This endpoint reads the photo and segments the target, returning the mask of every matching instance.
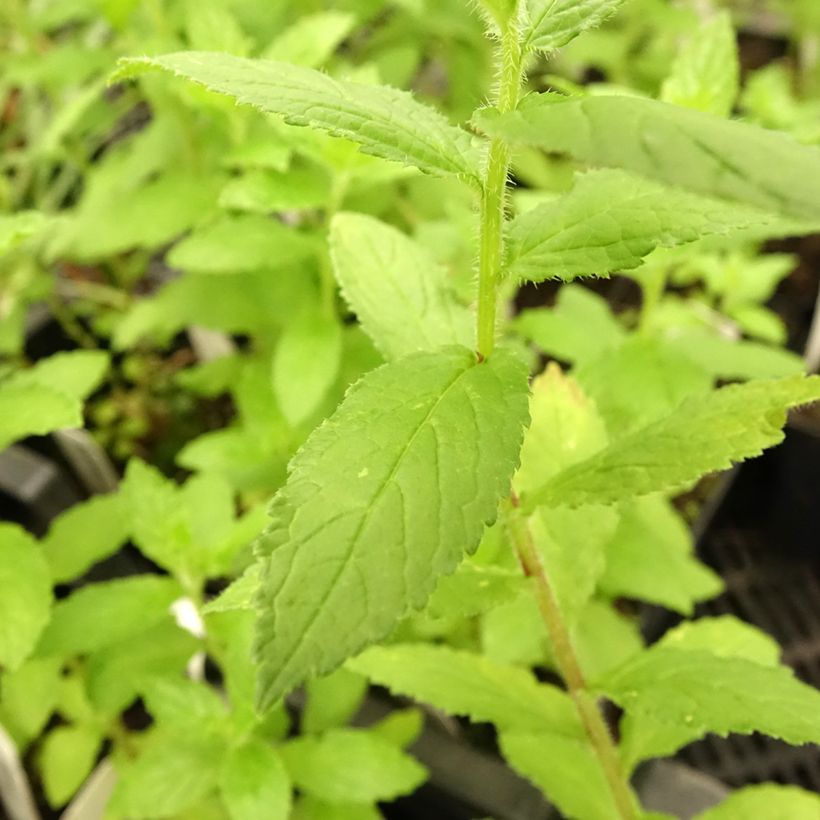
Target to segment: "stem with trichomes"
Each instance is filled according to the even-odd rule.
[[[481,358],[487,358],[492,352],[495,341],[497,310],[497,293],[503,259],[504,243],[503,233],[506,205],[507,183],[510,161],[510,149],[503,139],[497,138],[490,141],[487,157],[480,204],[480,234],[477,331],[477,350]],[[500,73],[495,103],[496,108],[502,113],[512,111],[517,105],[521,86],[522,56],[521,34],[517,19],[512,19],[502,30],[498,50]]]
[[[591,746],[600,764],[619,815],[624,820],[634,820],[638,815],[636,801],[623,771],[614,740],[593,696],[589,693],[568,629],[561,612],[540,555],[533,539],[527,519],[519,509],[517,497],[513,493],[511,506],[506,510],[505,521],[510,538],[525,574],[533,580],[538,607],[550,639],[557,668],[567,687]]]

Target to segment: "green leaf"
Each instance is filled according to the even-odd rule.
[[[471,345],[473,341],[472,323],[469,310],[457,303],[447,280],[447,272],[418,244],[397,230],[371,217],[351,212],[335,215],[331,223],[330,242],[334,271],[345,299],[357,316],[363,328],[388,360],[420,350],[431,350],[449,344]]]
[[[306,683],[307,704],[302,714],[301,728],[304,733],[319,733],[329,729],[342,726],[350,720],[359,708],[367,689],[367,681],[361,675],[342,667],[326,676],[312,679]]]
[[[300,737],[281,746],[280,751],[295,786],[307,794],[331,803],[367,803],[390,800],[411,792],[426,779],[426,772],[420,765],[394,745],[376,735],[362,730],[334,729],[319,737]]]
[[[350,33],[355,25],[355,17],[349,13],[337,11],[328,11],[301,16],[298,20],[285,30],[259,55],[266,59],[279,61],[311,68],[317,68],[326,62]]]
[[[599,356],[606,350],[618,346],[625,337],[625,330],[611,312],[605,299],[577,284],[570,284],[560,288],[556,304],[553,308],[528,309],[523,311],[515,320],[514,327],[517,332],[534,343],[543,352],[564,362],[582,364]]]
[[[661,644],[634,657],[595,684],[595,688],[617,703],[631,715],[644,716],[670,727],[697,730],[697,736],[709,732],[725,735],[731,732],[747,734],[758,731],[794,744],[817,742],[820,738],[820,692],[796,679],[787,667],[769,667],[740,657],[720,656],[708,652],[673,649]]]
[[[424,727],[424,714],[419,708],[410,707],[402,709],[395,709],[379,722],[368,727],[369,732],[376,734],[380,737],[401,748],[406,748],[415,742],[422,732]]]
[[[17,387],[37,385],[57,391],[79,401],[85,399],[99,386],[109,366],[110,360],[108,354],[102,351],[72,351],[57,354],[41,360],[31,368],[17,371],[4,384]]]
[[[144,688],[143,697],[148,711],[159,726],[164,730],[169,729],[181,736],[211,735],[216,741],[227,726],[227,706],[223,697],[207,684],[178,677],[158,677],[147,682]]]
[[[96,760],[98,751],[103,738],[99,728],[90,724],[61,725],[51,731],[44,739],[39,755],[39,764],[43,779],[43,784],[49,805],[56,808],[66,804],[82,784],[90,772]]]
[[[698,814],[694,820],[815,820],[820,814],[820,795],[802,790],[795,786],[766,783],[746,787],[733,793],[716,806]]]
[[[617,820],[622,816],[614,802],[601,766],[586,740],[569,738],[559,735],[522,730],[500,732],[499,743],[502,754],[512,768],[544,792],[560,810],[562,815],[573,820]]]
[[[367,676],[374,682],[387,687],[395,694],[406,696],[428,703],[450,714],[464,716],[478,722],[490,722],[503,729],[509,729],[554,732],[572,737],[580,736],[581,729],[574,707],[568,696],[554,686],[538,683],[530,672],[513,666],[502,665],[480,655],[443,646],[406,644],[370,648],[357,658],[348,662],[350,667]]]
[[[632,501],[622,506],[619,524],[614,536],[607,544],[605,550],[605,569],[599,585],[602,592],[614,598],[625,597],[660,605],[685,615],[691,615],[697,602],[709,599],[721,592],[722,582],[718,576],[694,557],[689,529],[668,501],[660,496],[647,496]]]
[[[38,653],[44,655],[55,654],[68,655],[92,652],[126,640],[167,617],[170,606],[182,593],[174,579],[152,575],[143,575],[97,583],[80,588],[54,606],[53,618],[45,630],[38,646]]]
[[[563,99],[547,93],[525,97],[517,111],[502,116],[486,108],[476,114],[475,121],[488,134],[535,145],[550,151],[563,152],[591,165],[622,168],[652,179],[704,195],[733,200],[800,220],[820,222],[820,148],[802,145],[783,134],[646,99],[627,96],[596,96]]]
[[[434,618],[467,618],[491,609],[499,604],[513,599],[526,583],[520,570],[515,571],[493,566],[482,566],[465,560],[452,575],[444,576],[440,578],[430,598],[425,612]]]
[[[598,26],[602,23],[619,8],[624,0],[527,0],[530,20],[526,33],[524,44],[527,49],[550,51],[566,45],[585,31]]]
[[[289,820],[291,807],[291,784],[281,757],[273,747],[259,740],[253,739],[230,751],[220,777],[220,792],[231,820]]]
[[[476,549],[485,524],[492,523],[516,462],[526,418],[526,368],[512,353],[502,349],[487,362],[477,365],[473,352],[454,347],[427,354],[415,354],[373,371],[352,388],[335,414],[312,434],[290,465],[288,482],[271,504],[273,522],[257,544],[261,556],[268,557],[257,605],[263,610],[258,621],[256,650],[260,671],[259,704],[268,706],[306,677],[331,671],[370,642],[383,638],[405,613],[424,605],[439,575],[452,572],[465,554]]]
[[[129,527],[122,499],[117,493],[94,496],[88,500],[75,505],[57,518],[51,526],[41,545],[55,583],[63,583],[81,575],[97,562],[113,554],[129,537]]]
[[[332,803],[317,799],[309,795],[302,795],[295,805],[291,820],[383,820],[383,816],[376,806],[368,804],[354,803]]]
[[[725,10],[697,28],[688,44],[680,51],[673,65],[671,73],[662,86],[661,99],[666,102],[725,117],[731,115],[739,90],[740,70],[735,33],[730,14]]]
[[[518,0],[478,0],[478,7],[490,25],[498,32],[502,31],[506,29],[512,17],[517,12]]]
[[[41,231],[47,222],[45,215],[36,211],[21,211],[13,214],[0,216],[0,256],[4,255],[16,247],[25,240]]]
[[[820,377],[791,377],[782,380],[756,381],[741,385],[733,385],[687,399],[670,415],[615,441],[589,458],[567,468],[530,495],[524,505],[576,505],[593,502],[608,503],[655,492],[680,490],[706,473],[728,468],[735,462],[758,455],[765,449],[782,441],[787,409],[820,399]]]
[[[467,131],[449,124],[440,113],[418,102],[409,93],[382,86],[376,87],[339,80],[313,70],[274,61],[244,59],[224,54],[204,52],[185,52],[155,57],[124,59],[113,79],[121,79],[155,69],[164,69],[266,112],[282,115],[289,124],[314,127],[357,142],[365,152],[437,175],[457,174],[474,183],[478,183],[480,154]]]
[[[653,182],[620,170],[601,169],[587,172],[579,177],[570,192],[516,217],[509,226],[509,250],[507,269],[514,277],[534,281],[557,278],[569,281],[580,276],[601,276],[638,267],[646,256],[657,247],[669,247],[696,241],[706,236],[766,225],[778,221],[770,214]]]
[[[219,204],[225,209],[261,214],[268,214],[275,211],[305,210],[322,207],[330,198],[330,181],[327,174],[315,168],[292,168],[287,172],[266,171],[260,170],[252,171],[234,179],[225,186],[219,197]]]
[[[0,665],[12,671],[18,669],[30,654],[49,620],[52,597],[48,567],[36,541],[18,526],[8,523],[0,523],[0,587],[3,591],[0,597]]]
[[[81,427],[83,423],[82,407],[80,402],[54,389],[37,384],[17,385],[10,379],[0,383],[0,449],[4,449],[13,442],[31,435],[45,435],[55,430]]]
[[[2,696],[0,700],[0,723],[10,734],[21,751],[25,751],[30,741],[39,735],[49,719],[58,702],[60,682],[62,677],[62,662],[57,658],[42,658],[32,657],[14,671],[4,671],[2,679]]]
[[[305,421],[315,412],[337,378],[341,361],[342,347],[342,328],[335,319],[315,312],[307,312],[298,317],[286,327],[275,349],[272,366],[272,378],[274,391],[284,416],[293,427]]]

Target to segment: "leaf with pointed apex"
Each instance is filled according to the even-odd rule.
[[[497,32],[503,31],[507,26],[512,16],[516,11],[519,0],[477,0],[480,10],[487,20],[488,23],[492,25]]]
[[[442,114],[414,99],[409,93],[384,86],[372,86],[334,79],[313,69],[267,60],[253,60],[212,52],[180,52],[161,56],[123,59],[112,79],[119,80],[157,69],[166,70],[266,112],[281,115],[291,124],[313,127],[358,143],[365,152],[437,175],[457,174],[476,185],[480,177],[480,153],[465,130],[450,124]]]
[[[447,280],[447,273],[424,248],[396,229],[368,216],[351,213],[335,215],[331,224],[330,243],[334,271],[345,299],[378,349],[390,360],[420,350],[430,350],[449,344],[471,345],[474,338],[469,310],[457,302]]]
[[[625,0],[527,0],[530,21],[525,31],[524,45],[526,49],[548,51],[559,48],[569,43],[585,31],[600,25],[620,7]]]
[[[440,578],[430,598],[425,612],[434,618],[467,618],[489,610],[501,603],[511,600],[525,587],[527,582],[520,570],[515,570],[492,566],[483,566],[465,560],[454,573]]]
[[[44,789],[50,806],[57,808],[67,803],[81,785],[90,772],[96,760],[98,751],[103,739],[101,729],[93,724],[59,725],[45,736],[39,751],[39,763]]]
[[[705,474],[729,468],[734,463],[757,455],[783,440],[782,430],[788,409],[820,399],[820,377],[795,376],[779,380],[762,380],[727,387],[687,399],[668,416],[624,436],[585,460],[570,466],[523,499],[524,507],[610,503],[637,496],[682,489]]]
[[[421,644],[397,645],[372,647],[348,663],[350,667],[397,694],[425,702],[450,714],[468,717],[471,721],[492,723],[501,729],[553,732],[570,737],[581,737],[582,729],[569,696],[552,685],[538,683],[530,672],[517,667],[500,664],[480,655],[447,647]]]
[[[646,256],[658,247],[669,247],[693,242],[707,236],[769,225],[777,221],[777,217],[765,212],[653,182],[622,170],[600,169],[581,174],[570,192],[520,215],[510,223],[507,270],[516,278],[534,281],[557,278],[569,281],[580,276],[601,276],[638,267]]]
[[[694,820],[816,820],[820,815],[820,795],[803,790],[795,786],[765,783],[745,787],[731,794],[716,806],[698,814]]]
[[[326,11],[302,16],[283,32],[259,55],[266,59],[313,68],[319,67],[329,59],[354,27],[356,20],[352,14],[336,11]]]
[[[515,112],[502,115],[484,108],[473,117],[478,127],[488,134],[568,154],[588,164],[622,169],[703,195],[732,200],[798,220],[807,220],[811,225],[794,224],[794,233],[814,231],[820,219],[820,148],[800,144],[784,134],[647,99],[625,96],[595,96],[580,98],[561,98],[551,93],[527,96]]]
[[[355,385],[334,415],[314,432],[289,466],[289,480],[271,504],[272,525],[257,543],[258,554],[267,560],[256,605],[261,611],[257,624],[256,653],[260,672],[259,703],[265,708],[310,675],[329,672],[366,645],[385,636],[404,614],[425,604],[439,576],[453,571],[464,555],[476,549],[485,524],[492,522],[516,464],[527,413],[526,367],[513,353],[500,348],[487,362],[476,364],[475,355],[465,348],[451,347],[432,353],[415,354],[373,371]]]
[[[252,817],[258,820],[289,820],[291,807],[291,786],[290,779],[280,756],[272,746],[258,739],[251,739],[229,752],[220,776],[220,792],[231,820],[247,820]]]
[[[31,435],[44,435],[59,429],[82,427],[83,422],[82,409],[80,402],[69,396],[49,387],[38,384],[15,385],[10,379],[0,384],[0,450],[5,449],[9,444]]]
[[[730,14],[725,10],[698,28],[687,45],[680,51],[673,65],[672,72],[662,85],[661,99],[666,102],[725,117],[731,114],[739,89],[740,69],[736,38]]]

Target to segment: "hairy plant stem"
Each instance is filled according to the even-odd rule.
[[[527,519],[518,508],[518,500],[514,493],[505,516],[506,525],[519,561],[526,575],[533,579],[538,607],[549,636],[558,670],[566,685],[592,748],[600,764],[619,814],[623,820],[635,820],[639,815],[637,804],[621,765],[616,746],[601,712],[594,698],[589,692],[566,624],[559,607],[540,555],[534,543]]]
[[[486,359],[494,349],[497,314],[497,292],[503,258],[504,243],[503,232],[505,217],[507,182],[510,160],[510,150],[504,139],[494,139],[490,141],[480,203],[480,229],[477,340],[479,358]],[[511,21],[502,32],[499,48],[500,76],[495,106],[502,113],[511,111],[516,107],[520,93],[522,64],[522,49],[517,21]]]

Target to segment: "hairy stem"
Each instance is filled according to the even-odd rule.
[[[619,814],[623,820],[635,820],[638,816],[636,801],[622,768],[615,743],[594,698],[587,690],[586,683],[567,627],[560,610],[540,555],[536,547],[526,518],[518,508],[518,498],[513,494],[511,508],[507,510],[506,523],[516,553],[526,575],[533,579],[538,607],[549,636],[558,670],[566,685],[592,748],[600,764]]]
[[[510,150],[503,139],[493,139],[490,143],[488,152],[480,205],[480,230],[477,341],[477,347],[480,358],[487,358],[493,351],[495,340],[497,305],[497,292],[503,258],[503,231],[505,216],[507,181],[510,161]],[[513,110],[517,104],[520,90],[522,65],[522,47],[520,41],[520,32],[516,21],[511,21],[502,33],[499,46],[500,76],[495,105],[501,113]]]

